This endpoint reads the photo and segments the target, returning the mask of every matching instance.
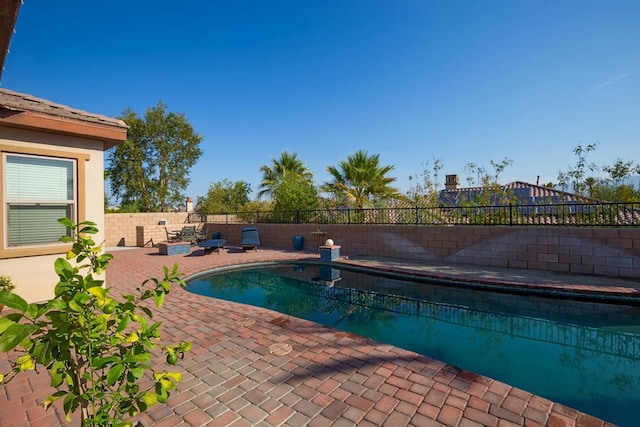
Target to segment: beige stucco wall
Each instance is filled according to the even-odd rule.
[[[88,154],[91,158],[86,162],[85,175],[86,219],[97,223],[100,232],[93,238],[97,242],[102,242],[104,238],[104,183],[102,142],[95,140],[54,134],[50,134],[0,126],[0,143],[46,150],[56,150]],[[54,271],[53,264],[58,255],[46,255],[21,258],[0,259],[0,274],[9,275],[17,285],[16,292],[26,299],[31,302],[44,300],[53,296],[53,289],[58,280]],[[6,218],[2,217],[3,224],[6,224]],[[5,212],[2,207],[3,217]]]

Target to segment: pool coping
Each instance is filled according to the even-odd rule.
[[[357,259],[342,258],[336,261],[323,261],[314,259],[301,259],[294,261],[267,261],[219,267],[196,273],[185,278],[186,282],[212,273],[239,270],[275,265],[290,264],[318,265],[333,266],[338,268],[358,272],[373,272],[391,278],[416,280],[421,279],[441,285],[446,286],[518,295],[528,295],[549,298],[571,299],[580,301],[626,305],[640,306],[640,282],[638,288],[628,287],[596,287],[589,285],[575,285],[544,283],[528,283],[511,280],[502,280],[495,278],[452,276],[452,275],[423,270],[418,268],[402,267],[390,265],[381,265],[379,260],[374,262]]]
[[[393,260],[342,258],[336,263],[355,267],[370,268],[391,274],[406,275],[437,280],[445,284],[490,289],[498,292],[540,295],[551,297],[587,299],[595,301],[621,304],[640,305],[640,281],[605,277],[561,274],[555,275],[551,272],[537,272],[530,270],[519,270],[526,274],[553,277],[557,280],[572,283],[559,283],[543,282],[543,278],[535,282],[502,279],[497,277],[486,278],[476,272],[489,268],[485,266],[462,265],[457,269],[462,273],[456,274],[450,274],[435,272],[433,267],[445,265],[436,263],[420,264],[416,263],[413,268],[403,260],[404,266],[395,265]],[[591,281],[599,280],[610,283],[598,286],[584,282],[586,276]]]

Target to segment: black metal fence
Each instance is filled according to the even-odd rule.
[[[341,208],[317,210],[276,211],[225,213],[206,216],[206,221],[216,223],[236,223],[240,222],[259,223],[298,223],[321,224],[382,224],[405,225],[447,225],[558,226],[621,227],[640,226],[640,201],[627,203],[605,203],[505,205],[491,206],[433,207],[422,207],[368,208],[364,209],[350,208]]]

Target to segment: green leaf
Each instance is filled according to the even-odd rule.
[[[31,352],[32,356],[36,359],[36,362],[46,366],[48,365],[53,358],[52,349],[54,346],[52,342],[48,340],[38,340],[35,344]]]
[[[94,226],[95,224],[91,225],[87,225],[83,227],[79,230],[80,233],[87,234],[96,234],[98,231],[97,227]],[[91,243],[91,246],[93,246],[93,243]]]
[[[139,308],[150,318],[154,317],[152,312],[149,308],[144,306],[140,306]]]
[[[27,311],[29,304],[22,298],[18,295],[11,292],[0,291],[0,304],[3,304],[8,307],[20,310],[23,313]]]
[[[27,354],[18,358],[15,363],[20,366],[19,367],[20,371],[31,370],[35,369],[35,365],[34,361],[31,356]]]
[[[130,372],[136,379],[140,379],[144,374],[145,369],[138,367],[136,368],[132,368],[131,367]]]
[[[75,270],[67,260],[63,258],[59,257],[54,263],[54,268],[57,275],[67,277],[68,272],[71,272],[75,274]]]
[[[92,361],[92,366],[96,368],[97,369],[101,369],[108,364],[116,362],[120,359],[114,356],[109,356],[107,357],[101,358],[97,358]]]
[[[60,218],[56,221],[67,228],[73,229],[75,228],[75,224],[71,219],[67,218]]]
[[[58,299],[52,299],[47,302],[47,305],[50,309],[63,310],[67,307],[66,306],[65,302]]]
[[[49,409],[50,406],[57,400],[61,397],[66,395],[68,391],[57,391],[45,399],[41,404],[45,410]]]
[[[161,291],[156,291],[153,296],[154,301],[157,308],[161,307],[163,304],[165,297],[165,293]]]
[[[74,311],[77,312],[82,312],[83,309],[81,305],[79,305],[76,301],[72,300],[70,301],[69,302],[69,308]]]
[[[121,364],[116,364],[111,367],[107,375],[107,383],[111,386],[113,386],[122,375],[125,369],[125,366]]]
[[[157,397],[158,397],[156,393],[149,391],[142,396],[142,399],[147,406],[150,407],[155,405],[158,401]]]
[[[7,316],[0,318],[0,335],[8,328],[12,325],[16,324],[16,322],[12,320]]]
[[[64,381],[65,373],[65,364],[61,361],[57,361],[53,363],[50,369],[51,383],[51,387],[58,387]]]
[[[119,324],[116,330],[116,332],[120,332],[124,330],[127,326],[130,320],[130,316],[128,315],[129,314],[125,315]]]
[[[69,415],[74,412],[78,408],[79,404],[79,396],[69,391],[65,397],[63,407],[65,414],[67,414],[66,421],[70,422],[71,420]]]
[[[128,361],[137,362],[145,362],[151,360],[151,356],[150,354],[145,352],[145,353],[136,354],[131,356],[127,359]]]
[[[9,351],[16,347],[21,341],[29,336],[39,328],[35,325],[25,324],[14,324],[9,326],[0,337],[0,351],[5,352]]]

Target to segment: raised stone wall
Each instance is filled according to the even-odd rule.
[[[257,224],[262,246],[293,250],[293,237],[300,234],[304,239],[304,249],[315,251],[317,230],[325,233],[318,237],[317,243],[322,245],[327,238],[332,238],[336,245],[341,245],[341,255],[350,255],[395,258],[416,261],[437,261],[441,262],[532,269],[619,277],[640,278],[640,228],[620,228],[463,226],[350,225],[277,224]],[[183,213],[122,214],[105,214],[106,246],[148,246],[166,240],[165,226],[158,223],[165,219],[169,230],[179,229],[187,223],[187,214]],[[213,232],[219,232],[229,245],[239,245],[241,241],[241,231],[247,224],[230,224],[208,223],[203,226],[209,238]]]
[[[181,229],[187,222],[187,212],[179,212],[177,213],[117,213],[105,214],[105,239],[107,247],[124,246],[148,246],[166,240],[165,225],[161,225],[160,222],[165,220],[167,229],[172,230]]]
[[[327,238],[332,238],[341,248],[341,255],[351,255],[394,258],[416,261],[437,261],[441,262],[532,269],[619,277],[640,278],[640,228],[607,228],[454,226],[349,225],[267,224],[257,224],[262,246],[293,249],[293,236],[298,235],[304,236],[304,249],[315,249],[315,231],[326,232],[321,236],[320,245]],[[217,231],[231,244],[240,244],[242,224],[208,224],[210,231]]]

